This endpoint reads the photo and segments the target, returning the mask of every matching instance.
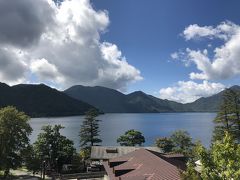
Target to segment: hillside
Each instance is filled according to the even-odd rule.
[[[62,116],[79,115],[83,114],[88,110],[95,107],[106,113],[147,113],[170,112],[214,112],[218,111],[219,106],[221,103],[224,91],[209,97],[201,98],[191,103],[183,104],[172,101],[160,99],[151,95],[146,94],[140,90],[126,95],[116,90],[98,86],[94,87],[80,86],[81,85],[74,86],[62,92],[60,92],[43,84],[36,85],[26,84],[21,84],[12,87],[0,82],[0,107],[4,107],[10,105],[15,106],[20,110],[25,112],[32,117],[55,116]],[[230,88],[240,93],[240,86],[234,86]]]
[[[162,100],[157,98],[150,95],[148,95],[141,91],[137,91],[126,95],[118,91],[111,89],[103,87],[98,86],[94,87],[89,87],[79,85],[69,88],[63,92],[68,95],[79,100],[86,102],[98,108],[106,113],[146,113],[169,112],[178,112],[187,111],[183,105],[184,104],[173,102],[174,101]]]
[[[61,92],[42,84],[38,85],[22,84],[11,87],[1,82],[0,87],[0,107],[10,106],[8,105],[16,106],[20,110],[25,112],[29,115],[33,117],[54,116],[62,116],[77,115],[84,114],[88,110],[94,107],[86,103],[72,98]]]
[[[104,112],[126,112],[127,108],[125,102],[125,95],[122,93],[118,91],[111,89],[103,87],[98,86],[94,87],[91,87],[78,85],[70,88],[64,91],[64,93],[65,93],[71,97],[86,102],[103,111]]]
[[[146,94],[141,91],[137,91],[126,95],[118,91],[111,89],[103,87],[98,86],[94,87],[89,87],[77,85],[63,91],[68,95],[79,100],[86,102],[98,108],[106,113],[146,113],[169,112],[214,112],[218,111],[219,105],[221,104],[222,96],[224,93],[224,91],[209,97],[201,98],[191,103],[183,104],[172,101],[160,99],[156,97]],[[234,90],[240,92],[240,86],[234,86],[230,88]]]
[[[218,93],[212,96],[208,97],[203,97],[191,103],[185,104],[183,105],[187,108],[191,108],[193,110],[191,111],[204,112],[214,112],[218,111],[220,104],[221,104],[223,95],[225,90],[223,91]],[[240,93],[240,86],[235,85],[229,88],[235,91]]]
[[[174,112],[176,111],[175,107],[168,106],[170,105],[165,102],[165,101],[146,94],[140,91],[137,91],[130,94],[126,95],[126,103],[128,104],[130,113],[131,112],[136,112],[145,113],[150,112],[154,113],[161,112]]]

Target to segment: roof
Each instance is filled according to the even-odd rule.
[[[132,152],[103,163],[106,171],[110,179],[111,180],[139,180],[143,179],[152,180],[177,180],[181,179],[180,176],[180,171],[185,170],[186,166],[178,166],[178,159],[173,164],[174,158],[169,158],[163,155],[158,156],[148,150],[142,148]]]
[[[123,146],[92,146],[91,151],[91,152],[90,158],[93,160],[107,160],[121,156],[129,153],[139,149],[147,149],[152,151],[161,153],[163,151],[160,148],[156,147],[141,147]]]

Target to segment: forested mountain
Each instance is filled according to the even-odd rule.
[[[197,100],[191,103],[185,104],[184,106],[189,109],[190,107],[193,111],[204,112],[214,112],[218,111],[220,104],[221,104],[223,95],[225,90],[224,90],[212,96],[208,97],[204,97],[200,98]],[[229,88],[235,91],[240,93],[240,86],[236,85]]]
[[[145,92],[137,91],[126,95],[118,91],[111,89],[103,87],[98,86],[94,87],[90,87],[77,85],[63,91],[68,95],[79,100],[86,102],[98,108],[104,112],[109,113],[141,113],[164,112],[214,112],[218,111],[219,106],[221,103],[222,96],[224,91],[209,97],[204,97],[197,100],[191,103],[183,104],[172,101],[160,99],[156,97],[143,93]],[[232,86],[231,89],[235,90],[240,92],[240,86]]]
[[[98,108],[104,112],[109,113],[139,113],[162,112],[170,112],[174,111],[174,110],[165,105],[153,100],[153,97],[150,96],[140,91],[139,91],[126,95],[118,91],[111,89],[103,87],[98,86],[94,87],[89,87],[78,85],[70,88],[64,91],[66,94],[72,97],[86,102]]]
[[[88,103],[98,108],[104,112],[126,112],[127,108],[124,100],[126,96],[122,93],[113,89],[98,86],[94,87],[90,87],[86,86],[76,85],[64,91],[69,96]]]
[[[3,107],[11,105],[33,117],[54,116],[62,116],[77,115],[84,114],[88,110],[94,107],[79,100],[74,99],[61,92],[58,91],[43,84],[36,85],[26,84],[20,84],[12,87],[0,82],[0,107]]]
[[[224,91],[209,97],[204,97],[199,99],[194,102],[185,104],[179,103],[172,101],[160,99],[151,95],[146,94],[142,91],[138,91],[128,94],[124,94],[116,90],[104,87],[97,86],[95,87],[90,87],[78,85],[72,87],[62,92],[42,84],[37,85],[27,84],[21,84],[13,86],[9,86],[3,83],[0,83],[0,107],[4,107],[10,105],[15,106],[20,110],[25,112],[32,117],[55,116],[62,116],[79,115],[83,114],[90,109],[94,107],[105,113],[146,113],[169,112],[217,112],[221,102]],[[240,92],[240,86],[232,86],[231,89]]]

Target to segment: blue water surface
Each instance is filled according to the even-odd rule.
[[[100,129],[101,139],[103,140],[102,145],[108,146],[112,146],[117,145],[116,139],[126,131],[130,129],[133,129],[141,131],[145,137],[146,143],[143,145],[148,146],[153,145],[156,138],[159,137],[169,136],[173,131],[182,129],[188,131],[194,140],[200,140],[207,148],[210,144],[214,127],[213,119],[214,119],[217,113],[149,113],[143,113],[137,114],[133,113],[127,114],[116,114],[107,114],[101,115],[97,118],[103,121],[100,122]],[[70,117],[44,118],[32,118],[30,122],[33,129],[33,132],[30,138],[32,143],[36,140],[37,136],[41,131],[41,126],[50,124],[51,125],[60,124],[65,127],[61,132],[65,136],[74,141],[76,149],[79,149],[79,134],[80,126],[85,116],[72,116]]]

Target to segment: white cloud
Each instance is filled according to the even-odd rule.
[[[164,99],[166,99],[183,103],[187,103],[192,102],[200,98],[201,97],[207,97],[217,93],[223,90],[225,87],[223,84],[219,83],[212,83],[205,80],[203,83],[198,84],[198,83],[191,81],[180,81],[174,86],[166,88],[162,88],[159,92],[160,93],[159,98]]]
[[[111,83],[118,84],[119,88],[121,87],[125,87],[124,83],[123,85],[122,83],[139,81],[143,79],[140,75],[140,71],[138,70],[134,67],[128,64],[125,57],[123,57],[121,52],[115,44],[105,42],[101,44],[101,48],[102,56],[105,62],[103,68],[100,68],[98,72],[99,78],[100,83],[110,87],[114,84],[108,84]],[[109,81],[109,78],[113,80]]]
[[[19,26],[20,32],[4,33],[0,34],[0,39],[4,39],[0,46],[3,48],[10,46],[19,49],[24,55],[16,59],[15,63],[24,62],[26,65],[24,71],[30,72],[30,76],[36,76],[38,80],[47,83],[52,83],[63,88],[76,84],[89,85],[100,85],[122,90],[126,88],[128,84],[142,79],[140,71],[128,63],[126,59],[116,45],[107,42],[101,43],[100,38],[101,34],[107,31],[107,28],[110,22],[107,11],[97,11],[93,9],[89,0],[65,0],[60,5],[56,5],[50,0],[38,0],[37,2],[29,0],[24,0],[20,1],[14,0],[4,1],[4,4],[8,9],[15,6],[13,2],[17,1],[18,6],[23,8],[13,8],[14,12],[10,11],[9,12],[4,11],[0,13],[6,18],[8,13],[13,17],[15,12],[22,19],[15,19],[11,18],[7,23],[0,18],[0,32],[5,32],[5,28],[13,27],[16,22]],[[25,42],[21,39],[14,38],[15,33],[21,35],[27,41]],[[22,77],[29,81],[28,77],[22,72]],[[3,79],[4,82],[9,82],[7,78]],[[39,26],[41,28],[28,28]],[[30,19],[29,15],[33,15]]]
[[[188,28],[187,26],[183,32],[183,35],[186,40],[197,39],[203,38],[204,37],[212,39],[215,38],[219,38],[223,40],[228,40],[230,39],[232,35],[236,34],[239,30],[239,26],[229,21],[227,21],[219,24],[219,25],[214,28],[213,26],[200,26],[196,24],[189,25]]]
[[[202,37],[207,36],[211,37],[215,35],[216,34],[216,30],[211,26],[205,26],[201,27],[196,24],[192,24],[194,25],[189,25],[183,32],[183,34],[186,40],[191,40],[189,39],[197,38],[195,39]]]
[[[171,58],[174,59],[178,59],[179,58],[179,54],[176,52],[175,52],[171,54]]]
[[[45,59],[36,59],[38,60],[33,60],[30,64],[30,68],[31,72],[37,75],[40,81],[44,80],[43,81],[47,79],[52,83],[56,82],[59,83],[63,83],[64,79],[57,69],[57,67],[55,65],[51,64]]]
[[[159,97],[163,99],[167,99],[179,102],[185,103],[192,102],[201,97],[208,97],[221,91],[226,87],[220,83],[212,83],[208,80],[219,80],[228,79],[240,75],[240,59],[239,61],[240,53],[240,26],[228,21],[221,23],[215,27],[213,26],[200,26],[196,24],[193,24],[186,27],[182,34],[187,41],[192,40],[199,40],[204,38],[211,42],[209,42],[206,45],[208,49],[201,49],[195,50],[188,48],[184,51],[180,50],[177,52],[171,54],[172,59],[177,59],[183,62],[187,66],[191,64],[195,64],[198,71],[191,72],[189,76],[192,80],[188,81],[179,81],[175,86],[164,88],[159,91],[160,95]],[[213,49],[212,44],[213,39],[219,39],[222,41],[222,45]],[[201,83],[197,83],[193,81],[195,79],[200,79],[204,81]],[[212,52],[209,51],[214,49]]]
[[[7,81],[10,85],[23,82],[26,80],[25,77],[27,74],[27,66],[24,61],[23,54],[19,51],[17,49],[9,48],[1,48],[0,46],[0,81],[3,82]]]
[[[223,42],[222,46],[216,47],[210,54],[206,49],[202,50],[193,50],[189,48],[186,49],[184,57],[182,60],[185,63],[193,62],[197,67],[200,72],[190,72],[190,78],[193,79],[218,80],[233,78],[232,77],[240,75],[240,59],[239,61],[240,53],[240,26],[228,21],[222,23],[215,27],[211,26],[205,26],[201,27],[196,24],[188,26],[184,31],[183,34],[186,40],[205,38],[209,38],[212,40],[215,38],[221,39]],[[213,53],[213,56],[208,55]]]

